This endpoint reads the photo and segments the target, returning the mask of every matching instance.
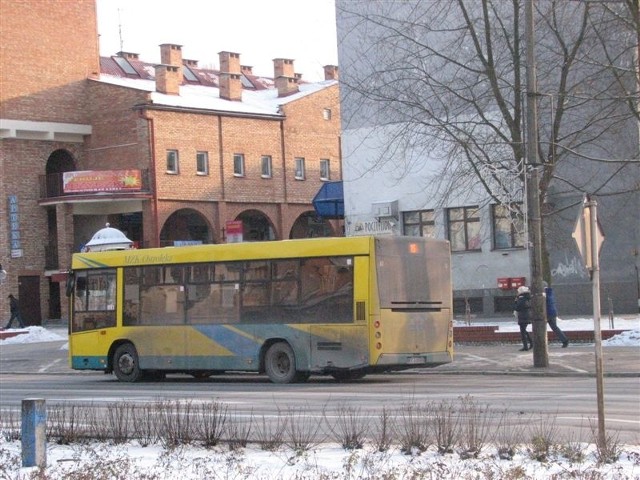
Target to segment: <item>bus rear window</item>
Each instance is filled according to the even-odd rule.
[[[409,305],[436,306],[440,308],[450,308],[451,286],[448,280],[450,276],[450,267],[449,252],[444,243],[440,242],[418,241],[414,238],[405,237],[376,238],[376,266],[380,303],[383,308],[391,308]]]

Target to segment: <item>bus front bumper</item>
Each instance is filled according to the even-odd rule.
[[[106,370],[108,363],[107,356],[72,356],[71,361],[71,368],[77,370]]]

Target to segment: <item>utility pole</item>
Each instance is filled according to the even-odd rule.
[[[537,99],[537,86],[534,49],[535,43],[534,20],[534,0],[525,0],[526,65],[527,97],[526,106],[527,114],[526,149],[527,167],[525,172],[527,185],[527,205],[530,252],[531,286],[532,301],[533,347],[534,367],[548,367],[547,329],[545,301],[543,294],[542,253],[542,239],[539,178],[539,171],[541,167],[539,163],[538,146]]]

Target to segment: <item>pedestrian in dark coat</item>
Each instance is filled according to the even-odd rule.
[[[529,288],[525,286],[522,286],[517,289],[518,294],[515,300],[514,309],[516,314],[521,336],[523,347],[520,351],[527,351],[534,346],[529,334],[527,331],[527,325],[531,323],[531,296]]]
[[[557,325],[557,310],[556,306],[554,293],[551,287],[545,286],[545,290],[547,322],[560,341],[562,342],[562,348],[566,348],[568,346],[569,342],[567,337]]]
[[[11,316],[9,322],[5,328],[7,329],[11,328],[11,326],[14,320],[17,320],[18,324],[20,328],[24,328],[24,324],[19,310],[19,304],[17,299],[11,294],[9,294],[8,297],[10,301],[10,308]]]

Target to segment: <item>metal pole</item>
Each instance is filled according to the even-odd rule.
[[[46,407],[44,399],[22,399],[22,406],[21,433],[22,457],[22,467],[38,467],[42,468],[46,467]]]
[[[529,240],[531,244],[530,255],[531,269],[533,337],[534,347],[533,351],[534,367],[548,367],[547,335],[545,307],[545,299],[543,295],[542,256],[542,238],[540,199],[538,149],[537,98],[537,92],[534,48],[535,38],[534,31],[533,6],[534,0],[527,0],[525,6],[526,40],[526,48],[527,108],[527,162],[529,169],[527,177],[527,188],[529,235]]]
[[[602,345],[600,319],[601,314],[599,269],[599,251],[597,230],[597,201],[589,199],[586,204],[590,211],[590,223],[589,227],[590,231],[592,266],[592,284],[595,349],[596,373],[597,397],[598,419],[598,442],[601,447],[606,446],[605,427],[604,402],[603,371],[602,354]]]

